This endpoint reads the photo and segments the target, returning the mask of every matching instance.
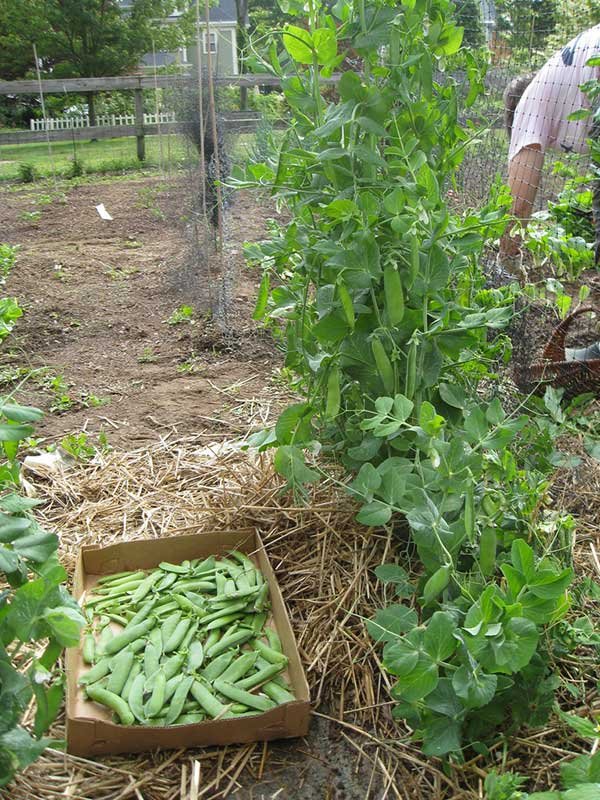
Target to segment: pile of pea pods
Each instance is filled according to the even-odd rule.
[[[262,574],[245,554],[233,550],[226,558],[184,561],[180,564],[162,563],[152,571],[125,572],[101,578],[84,603],[88,625],[84,634],[82,652],[84,661],[92,667],[78,678],[86,697],[114,711],[114,721],[124,725],[166,726],[192,724],[211,719],[241,718],[263,712],[295,698],[283,675],[288,663],[276,631],[267,624],[269,613],[269,587]]]

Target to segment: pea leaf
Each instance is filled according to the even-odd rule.
[[[26,423],[39,421],[43,416],[43,412],[39,409],[33,407],[23,406],[12,404],[4,404],[0,406],[0,413],[13,422]]]
[[[496,691],[498,680],[497,675],[489,675],[484,673],[478,668],[471,670],[467,665],[463,664],[455,672],[452,678],[452,686],[457,695],[463,699],[467,708],[479,708],[488,704],[492,699]]]
[[[460,750],[461,746],[461,725],[458,721],[444,717],[438,717],[428,722],[424,728],[423,737],[423,751],[425,755],[440,757],[450,752]]]
[[[415,610],[399,603],[377,611],[373,620],[367,621],[366,626],[371,637],[378,643],[384,641],[395,641],[398,635],[411,630],[418,624],[418,618]]]
[[[293,59],[302,64],[311,64],[313,60],[314,43],[311,34],[306,30],[297,26],[291,25],[287,25],[283,34],[283,43],[286,50]]]
[[[85,619],[79,611],[69,607],[55,607],[45,612],[44,619],[48,625],[52,634],[60,644],[66,647],[72,647],[77,645],[79,641],[80,631],[85,623]]]
[[[455,651],[458,645],[458,641],[453,634],[456,629],[456,624],[453,619],[448,613],[441,611],[436,611],[428,622],[424,637],[424,645],[427,652],[435,662],[446,661]]]
[[[319,479],[319,473],[308,467],[305,463],[302,452],[296,447],[288,445],[277,448],[274,460],[274,466],[277,472],[287,479],[291,486],[295,486],[312,483]]]
[[[391,507],[385,503],[379,500],[373,500],[362,507],[356,516],[357,521],[367,526],[374,527],[385,525],[390,521],[393,512]]]
[[[410,582],[409,577],[405,570],[397,564],[385,564],[377,567],[375,570],[376,577],[385,584],[394,584],[397,596],[408,597],[414,593],[414,588]]]
[[[8,424],[0,424],[0,442],[18,442],[32,435],[34,431],[34,427],[30,425]]]
[[[421,651],[418,654],[417,662],[413,669],[407,674],[403,675],[394,687],[394,696],[399,697],[408,702],[413,702],[422,699],[432,692],[437,686],[439,679],[438,667],[432,660],[428,654]]]

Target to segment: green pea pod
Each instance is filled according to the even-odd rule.
[[[169,601],[163,605],[157,606],[154,611],[154,614],[157,618],[162,619],[167,615],[170,615],[172,611],[180,610],[179,604],[175,601]]]
[[[99,661],[89,670],[80,676],[78,683],[82,685],[88,685],[97,681],[109,674],[110,670],[110,666],[111,658],[105,657]]]
[[[153,619],[149,619],[134,626],[130,626],[122,633],[113,638],[105,644],[104,652],[109,655],[114,654],[145,634],[149,632],[154,627],[155,623]]]
[[[202,620],[202,624],[204,625],[222,617],[227,616],[236,612],[241,611],[246,608],[248,604],[246,600],[242,600],[238,601],[233,601],[228,603],[224,609],[220,609],[205,616]]]
[[[254,634],[253,630],[243,629],[223,637],[215,644],[207,650],[207,656],[212,659],[231,647],[238,646],[253,638]]]
[[[213,681],[221,675],[233,660],[235,655],[234,651],[230,650],[215,658],[203,669],[201,675],[209,683]]]
[[[474,498],[474,486],[472,482],[468,481],[465,491],[465,500],[463,516],[465,531],[469,542],[474,542],[476,529]]]
[[[158,651],[159,655],[162,655],[162,647],[163,649],[162,637],[160,628],[156,627],[150,631],[148,637],[148,641],[154,645]]]
[[[238,657],[219,677],[223,680],[233,683],[237,683],[254,666],[258,655],[256,652],[247,652]]]
[[[165,691],[166,687],[166,677],[164,671],[161,668],[155,678],[151,696],[144,707],[144,714],[150,719],[157,716],[161,710],[164,704]]]
[[[420,271],[420,246],[419,241],[415,235],[411,236],[410,249],[410,286],[412,287]]]
[[[266,622],[268,616],[267,613],[262,612],[254,615],[253,621],[251,626],[255,634],[259,635],[262,631]]]
[[[371,347],[377,369],[385,390],[390,395],[394,395],[395,384],[394,371],[389,358],[381,341],[377,338],[371,339]]]
[[[162,662],[162,667],[168,680],[177,674],[182,668],[185,662],[186,655],[182,653],[178,653]]]
[[[283,653],[276,650],[267,645],[259,639],[254,642],[254,647],[265,660],[272,664],[282,664],[286,665],[288,662],[288,658]]]
[[[177,649],[181,644],[192,623],[191,618],[184,618],[179,622],[171,635],[164,645],[164,653],[168,653]]]
[[[480,537],[479,560],[479,565],[482,574],[487,577],[493,574],[495,570],[496,564],[497,534],[495,529],[491,527],[485,527],[482,532]]]
[[[398,325],[403,320],[405,308],[403,290],[400,275],[395,266],[389,265],[384,270],[384,285],[385,307],[389,323],[393,327]]]
[[[142,667],[141,663],[137,660],[135,660],[132,666],[128,677],[120,694],[123,699],[128,702],[131,689],[134,681],[137,677],[142,671]]]
[[[334,420],[339,413],[341,401],[340,374],[340,369],[336,366],[331,368],[328,375],[327,384],[327,391],[325,417],[328,420]]]
[[[174,572],[167,572],[163,578],[158,582],[156,587],[157,591],[161,592],[165,591],[176,583],[178,579],[178,575]]]
[[[83,659],[86,664],[93,664],[95,659],[96,646],[96,642],[93,633],[87,633],[84,637],[82,651],[82,655]]]
[[[269,589],[268,583],[265,582],[261,585],[257,596],[254,604],[254,608],[258,613],[262,612],[265,607],[268,607]]]
[[[165,687],[165,691],[164,702],[167,703],[172,698],[176,691],[179,686],[182,682],[187,676],[182,673],[180,673],[167,680]],[[161,710],[161,715],[165,714],[165,717],[168,712],[168,708]]]
[[[148,679],[158,671],[160,663],[160,652],[156,646],[152,642],[148,642],[145,648],[143,661],[144,665],[144,673]]]
[[[140,672],[131,685],[129,693],[128,701],[131,711],[137,720],[142,723],[146,721],[144,710],[144,691],[145,677],[143,672]]]
[[[238,688],[229,682],[218,679],[214,683],[215,689],[221,694],[229,699],[260,711],[267,711],[275,705],[269,698],[251,693]]]
[[[128,648],[119,652],[111,661],[111,669],[112,671],[106,686],[107,690],[116,694],[120,695],[131,671],[134,660],[134,654]]]
[[[277,664],[270,664],[247,677],[240,680],[236,680],[234,681],[237,687],[243,689],[252,689],[272,679],[286,668],[286,663],[279,663]],[[226,675],[224,674],[222,679],[227,679]]]
[[[206,711],[209,716],[213,718],[226,716],[227,712],[227,706],[223,705],[213,694],[209,689],[198,680],[194,680],[189,691],[202,708]]]
[[[241,565],[248,580],[251,586],[256,585],[256,574],[253,562],[250,558],[240,551],[235,550],[230,553]]]
[[[133,725],[136,720],[128,704],[118,695],[105,689],[95,686],[87,686],[86,693],[89,698],[113,710],[123,725]]]
[[[195,639],[200,625],[200,621],[193,621],[180,645],[181,650],[187,651],[191,642]]]
[[[176,720],[171,724],[176,725],[183,725],[198,724],[206,719],[206,715],[202,712],[197,712],[195,713],[187,713],[183,714]]]
[[[239,612],[234,613],[226,615],[213,620],[206,627],[208,631],[210,631],[230,626],[231,623],[239,619],[244,615]]]
[[[207,653],[212,647],[214,645],[220,640],[222,633],[223,632],[219,629],[210,632],[207,638],[204,643],[205,652]]]
[[[173,564],[166,562],[161,562],[159,565],[159,569],[172,573],[179,574],[188,574],[190,570],[190,562],[188,561],[179,565]]]
[[[183,615],[183,611],[179,609],[168,617],[162,624],[161,629],[161,635],[163,646],[163,651],[166,652],[164,649],[166,645],[180,621]]]
[[[154,585],[164,574],[161,570],[156,570],[146,577],[137,588],[132,595],[132,602],[137,603],[141,602],[147,595],[150,592]]]
[[[97,582],[100,585],[115,585],[137,579],[138,578],[143,579],[146,574],[142,571],[133,572],[129,571],[102,576]]]
[[[166,724],[171,725],[182,713],[183,707],[192,684],[195,680],[193,676],[189,676],[184,678],[177,688],[173,696],[166,718]]]
[[[106,652],[106,646],[115,638],[115,634],[113,630],[109,624],[106,624],[103,628],[98,640],[96,648],[96,657],[99,655],[104,655]],[[107,617],[107,621],[109,621]]]
[[[124,616],[113,613],[109,613],[108,616],[110,620],[115,622],[123,627],[126,627],[128,623],[127,619]]]
[[[338,295],[341,303],[344,316],[351,329],[354,329],[355,325],[355,313],[352,299],[348,290],[345,284],[340,282],[337,286]]]
[[[423,590],[423,604],[427,605],[435,601],[446,588],[450,582],[451,572],[450,566],[444,565],[434,572],[432,576],[427,581]]]
[[[406,374],[405,395],[408,399],[412,399],[415,395],[417,380],[417,352],[418,342],[416,338],[414,338],[410,341],[406,363]]]
[[[295,701],[295,696],[285,688],[273,681],[270,681],[263,684],[262,689],[265,694],[278,704]]]
[[[276,631],[270,627],[265,628],[265,634],[271,648],[281,653],[282,649],[281,641]]]
[[[202,665],[204,658],[204,649],[202,643],[199,641],[195,641],[190,645],[189,649],[187,667],[188,671],[192,672],[198,670]]]

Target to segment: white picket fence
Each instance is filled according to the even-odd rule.
[[[56,118],[30,119],[30,130],[39,131],[70,130],[68,129],[90,127],[90,119],[88,115],[80,115]],[[96,115],[96,126],[135,125],[135,115]],[[144,114],[144,125],[171,123],[176,121],[174,112],[162,112],[158,114]]]

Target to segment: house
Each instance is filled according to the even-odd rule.
[[[145,69],[152,70],[177,65],[193,70],[197,68],[199,59],[201,67],[207,66],[208,53],[210,48],[214,73],[225,75],[238,75],[237,19],[236,4],[235,0],[220,0],[218,4],[211,7],[209,14],[209,30],[207,34],[204,10],[204,4],[200,2],[200,41],[194,36],[188,44],[174,52],[160,51],[143,55],[141,66]],[[184,13],[177,9],[165,20],[165,24],[174,24]],[[124,11],[131,7],[133,0],[117,0]]]

